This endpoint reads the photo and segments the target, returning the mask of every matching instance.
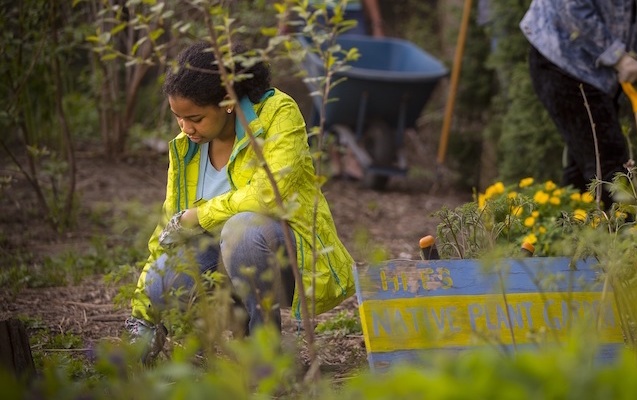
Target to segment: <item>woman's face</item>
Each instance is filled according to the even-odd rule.
[[[235,117],[233,112],[227,113],[228,107],[223,108],[213,105],[201,107],[197,105],[189,99],[178,96],[169,96],[168,98],[171,110],[175,117],[181,129],[189,138],[193,143],[206,143],[216,139],[225,140],[234,140],[235,134]]]

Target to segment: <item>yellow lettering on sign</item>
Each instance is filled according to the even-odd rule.
[[[475,345],[480,338],[495,341],[500,344],[527,343],[532,342],[529,333],[543,329],[552,333],[550,337],[565,338],[570,328],[579,323],[585,323],[589,326],[599,326],[599,338],[602,343],[623,343],[623,336],[613,301],[601,302],[599,292],[579,292],[575,293],[507,293],[505,305],[501,295],[464,295],[390,299],[386,300],[366,300],[360,306],[361,322],[368,352],[378,352],[434,348],[457,347]],[[399,287],[396,281],[394,288]]]
[[[400,272],[388,271],[385,269],[380,269],[379,273],[381,286],[380,287],[381,291],[385,292],[387,291],[396,292],[400,291],[417,292],[419,288],[427,290],[448,289],[453,286],[453,281],[449,269],[445,267],[437,267],[435,270],[430,267],[420,269],[419,275],[414,275],[410,280],[407,274]],[[389,284],[391,281],[392,285]]]

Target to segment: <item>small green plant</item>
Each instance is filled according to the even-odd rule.
[[[81,252],[76,249],[69,250],[57,255],[45,257],[41,262],[27,263],[16,261],[16,264],[0,270],[0,287],[16,291],[24,287],[32,288],[58,286],[80,283],[86,277],[97,274],[109,274],[116,271],[120,265],[126,265],[143,258],[143,250],[129,245],[111,244],[108,239],[102,236],[96,235],[91,240],[91,246]]]
[[[316,328],[316,333],[336,333],[348,335],[349,334],[362,334],[362,329],[360,319],[358,312],[352,314],[346,311],[341,311],[332,318],[318,324]]]
[[[77,379],[77,378],[88,379],[94,374],[93,368],[86,358],[86,351],[82,348],[84,344],[82,338],[75,334],[68,332],[54,334],[50,331],[46,329],[42,321],[25,318],[21,318],[30,333],[29,339],[35,365],[37,370],[45,369],[49,366],[55,366],[58,368],[66,370],[70,377]]]
[[[77,348],[82,345],[82,339],[78,336],[74,334],[70,333],[63,333],[53,336],[48,344],[46,348],[57,349],[73,349]]]

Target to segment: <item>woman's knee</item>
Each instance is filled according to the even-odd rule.
[[[171,257],[167,254],[162,254],[149,268],[146,274],[145,281],[145,289],[146,293],[154,307],[162,308],[167,305],[167,295],[176,290],[188,292],[193,288],[195,280],[193,275],[197,274],[196,268],[190,268],[191,264],[186,262],[180,257]]]
[[[227,271],[231,277],[235,276],[238,269],[244,266],[252,266],[261,271],[270,266],[279,249],[285,249],[285,241],[284,226],[281,222],[269,217],[255,213],[240,213],[229,219],[224,226],[221,233],[221,253]],[[294,240],[292,233],[290,237]]]
[[[244,246],[256,247],[265,250],[279,246],[282,241],[282,231],[280,223],[272,218],[260,214],[249,212],[243,212],[233,216],[225,223],[220,235],[222,252]]]
[[[152,304],[155,306],[163,304],[164,300],[164,293],[166,290],[166,281],[171,280],[174,274],[167,266],[168,262],[168,258],[167,254],[163,254],[150,266],[145,275],[145,290]]]

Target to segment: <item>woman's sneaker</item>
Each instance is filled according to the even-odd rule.
[[[125,327],[129,334],[131,343],[141,343],[143,350],[141,356],[141,360],[144,365],[151,365],[156,358],[163,349],[168,331],[162,323],[153,324],[145,320],[137,318],[131,316],[125,320]]]

